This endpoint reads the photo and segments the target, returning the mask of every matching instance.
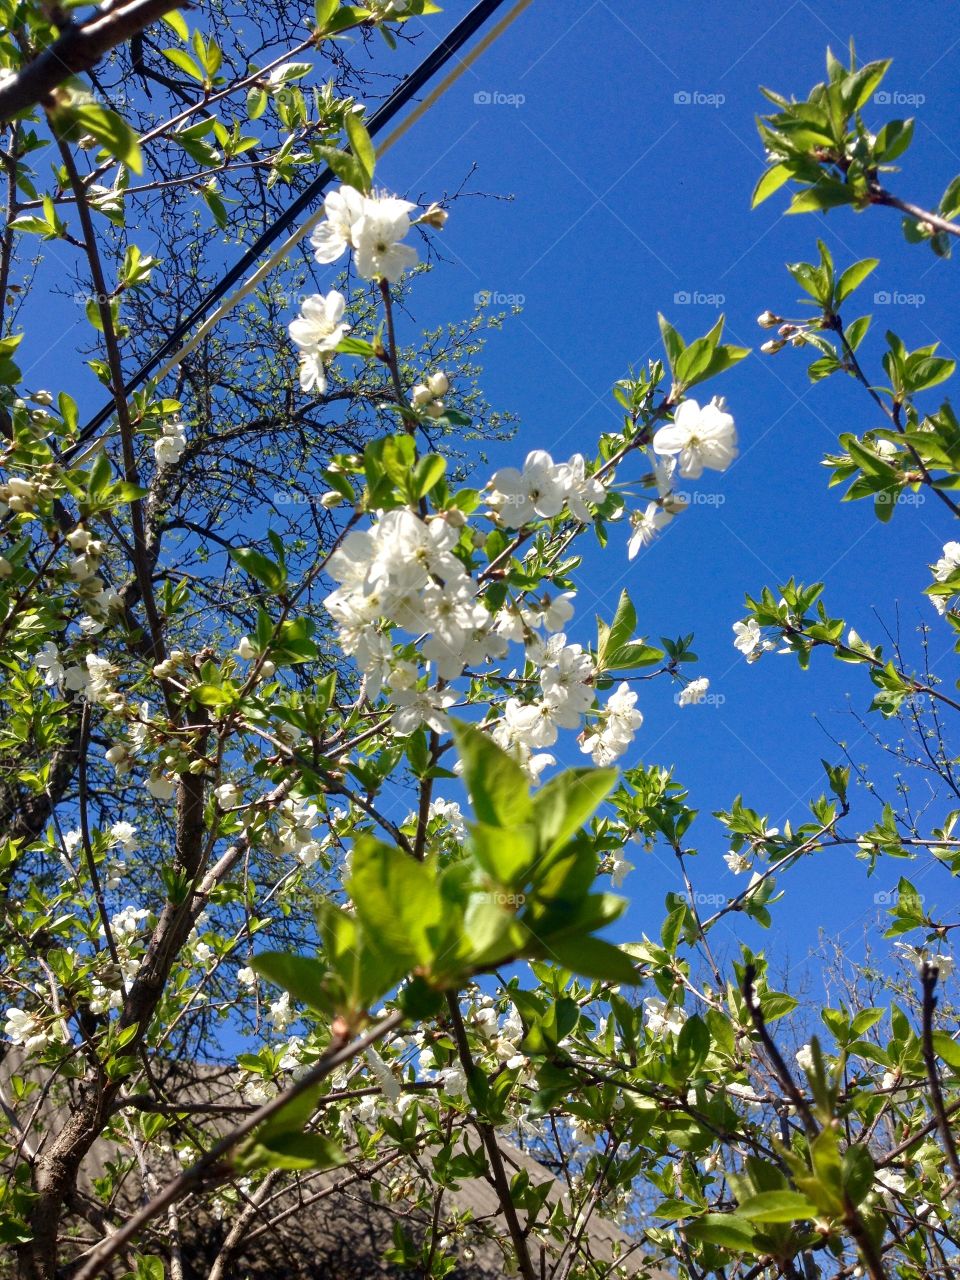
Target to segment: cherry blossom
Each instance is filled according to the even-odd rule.
[[[733,417],[727,411],[725,401],[716,396],[702,409],[696,400],[686,399],[676,409],[673,423],[660,428],[654,435],[653,449],[658,454],[677,458],[681,476],[693,479],[699,478],[705,468],[720,471],[726,470],[737,456],[737,435]]]

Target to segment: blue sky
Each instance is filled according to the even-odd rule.
[[[751,213],[748,198],[764,164],[753,116],[764,109],[759,83],[802,96],[822,76],[826,44],[841,53],[853,35],[861,59],[896,58],[884,86],[895,104],[870,104],[868,121],[916,115],[916,140],[893,190],[931,206],[960,167],[955,126],[960,45],[924,10],[887,2],[706,5],[685,0],[654,8],[617,0],[536,0],[480,63],[381,161],[378,182],[425,201],[461,187],[491,196],[457,201],[441,242],[447,261],[417,284],[411,310],[422,327],[470,314],[478,291],[523,298],[523,309],[487,347],[484,387],[491,404],[520,416],[516,439],[497,448],[476,479],[540,446],[561,457],[594,451],[596,438],[620,421],[609,388],[628,368],[660,353],[656,314],[662,310],[688,339],[703,334],[724,310],[729,340],[757,349],[766,336],[754,322],[763,309],[797,315],[798,292],[783,263],[813,257],[820,234],[841,266],[867,255],[882,260],[850,315],[874,311],[874,330],[863,351],[875,369],[884,328],[894,327],[912,348],[938,339],[953,356],[953,264],[905,243],[893,212],[785,218],[783,193]],[[948,514],[930,499],[880,526],[866,503],[841,505],[819,461],[840,433],[878,425],[864,390],[838,378],[810,387],[804,353],[788,350],[773,359],[756,354],[707,390],[725,394],[739,426],[742,456],[730,471],[688,486],[701,499],[631,564],[625,558],[626,526],[615,532],[607,555],[589,555],[580,576],[579,639],[590,639],[594,612],[610,615],[623,586],[631,591],[645,635],[695,633],[700,666],[722,703],[680,710],[666,681],[642,686],[643,728],[626,763],[672,763],[702,816],[691,833],[701,852],[694,879],[702,893],[733,893],[743,886],[725,870],[723,833],[708,815],[740,793],[776,825],[803,820],[806,802],[824,788],[819,758],[840,759],[826,732],[847,740],[857,761],[879,758],[849,710],[865,711],[873,691],[860,672],[822,658],[804,675],[789,658],[770,656],[751,668],[732,649],[732,623],[743,616],[743,596],[790,577],[827,581],[827,604],[876,644],[882,637],[877,614],[912,644],[919,620],[933,621],[936,668],[953,682],[951,638],[920,593],[951,529]],[[865,924],[878,920],[873,894],[893,887],[904,864],[883,864],[872,882],[849,854],[834,851],[793,872],[774,950],[788,964],[800,964],[821,925],[855,950]],[[665,891],[680,887],[672,861],[636,849],[626,888],[632,900],[620,937],[658,931]],[[45,345],[53,318],[64,321],[58,354],[84,330],[69,303],[46,300]],[[418,57],[468,6],[452,2],[419,43]],[[57,384],[48,349],[33,369],[24,361],[28,384]],[[941,883],[918,869],[912,878],[942,903]],[[407,60],[382,48],[376,60],[392,72]],[[721,945],[735,951],[737,930],[756,940],[737,919]],[[889,768],[881,761],[877,778],[890,793]],[[901,301],[872,303],[875,291]]]
[[[749,197],[764,162],[753,116],[765,108],[758,84],[801,96],[823,75],[825,47],[842,54],[853,35],[860,60],[894,56],[885,86],[895,105],[870,104],[868,122],[915,115],[916,141],[892,187],[906,198],[933,204],[960,167],[955,125],[959,48],[936,22],[908,21],[904,6],[891,3],[769,4],[636,6],[623,0],[576,4],[536,2],[430,114],[384,158],[377,177],[391,188],[430,198],[457,186],[476,163],[468,188],[513,198],[459,201],[442,239],[450,261],[417,289],[416,319],[468,311],[478,290],[524,296],[524,312],[489,344],[484,385],[491,402],[520,414],[518,437],[495,457],[517,462],[529,448],[548,447],[558,457],[592,449],[599,432],[617,427],[610,386],[629,367],[659,353],[656,313],[661,309],[689,339],[705,332],[723,309],[730,340],[758,349],[765,336],[754,320],[767,307],[786,315],[804,314],[784,262],[815,257],[819,234],[841,266],[868,255],[881,260],[850,315],[875,312],[865,357],[876,366],[885,328],[894,327],[912,348],[938,339],[952,356],[952,264],[906,244],[892,212],[785,217],[783,195],[750,212]],[[823,657],[804,675],[790,658],[770,656],[751,668],[732,650],[732,623],[743,615],[743,594],[787,579],[826,580],[828,604],[875,644],[883,639],[875,611],[910,644],[921,618],[935,623],[932,651],[948,680],[953,662],[949,635],[920,593],[951,529],[948,513],[930,499],[880,526],[868,504],[840,504],[819,461],[841,432],[878,425],[866,393],[847,379],[809,385],[804,352],[787,350],[774,358],[754,355],[709,390],[726,394],[741,433],[741,458],[728,473],[692,485],[704,497],[636,561],[626,562],[624,527],[608,555],[589,557],[581,576],[580,617],[610,612],[623,585],[636,602],[642,629],[652,636],[694,631],[701,665],[723,705],[677,710],[667,683],[643,686],[644,726],[636,742],[637,759],[673,764],[702,815],[692,832],[702,850],[695,877],[702,892],[733,892],[738,884],[721,861],[727,845],[709,814],[740,793],[775,824],[802,819],[805,802],[823,789],[819,758],[840,759],[825,731],[850,743],[854,758],[879,763],[878,785],[891,774],[849,712],[867,708],[873,689],[860,672]],[[879,919],[873,893],[891,888],[904,869],[942,903],[947,876],[886,862],[871,882],[850,854],[834,851],[793,872],[775,951],[799,963],[821,925],[855,949],[865,924]],[[665,890],[678,887],[672,862],[636,850],[624,936],[657,931]],[[872,303],[880,291],[914,300]]]

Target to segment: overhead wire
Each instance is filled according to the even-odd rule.
[[[267,228],[123,386],[122,394],[126,396],[153,376],[158,382],[176,367],[241,300],[250,294],[258,285],[323,218],[323,206],[305,218],[291,235],[229,296],[225,296],[272,243],[322,195],[335,174],[326,166],[298,198]],[[401,83],[365,125],[374,139],[487,22],[506,0],[481,0]],[[504,33],[533,0],[517,0],[512,7],[411,112],[377,148],[381,156],[405,135],[449,90]],[[98,437],[77,457],[77,451],[109,420],[116,406],[113,398],[87,422],[62,458],[76,465],[97,450],[105,437]],[[195,333],[189,332],[201,321]]]

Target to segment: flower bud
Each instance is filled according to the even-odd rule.
[[[440,400],[433,400],[425,406],[425,411],[428,416],[432,418],[437,419],[444,415],[444,406]]]
[[[768,309],[764,311],[761,315],[757,317],[757,323],[760,327],[767,328],[772,328],[783,322],[783,318],[777,315]]]
[[[335,490],[329,490],[322,495],[320,499],[320,505],[327,510],[333,509],[340,505],[344,500],[343,495]]]
[[[415,408],[421,408],[427,405],[434,397],[429,387],[425,384],[421,383],[416,385],[413,389],[411,395],[411,402]]]
[[[243,636],[239,642],[236,651],[239,656],[245,660],[250,660],[256,657],[257,650],[248,636]]]
[[[449,391],[449,380],[444,371],[438,371],[426,378],[426,385],[432,396],[438,399],[443,397]]]
[[[53,396],[49,391],[43,390],[38,390],[33,395],[34,402],[43,406],[50,406],[53,402]]]
[[[267,660],[262,664],[261,671],[261,678],[269,678],[276,672],[276,665],[272,660]]]
[[[762,353],[770,355],[777,353],[787,344],[782,340],[769,340],[761,345],[760,349]]]
[[[434,201],[427,209],[423,215],[417,220],[419,224],[428,226],[436,230],[443,230],[449,217],[449,213]]]
[[[86,550],[91,540],[91,534],[81,526],[77,526],[66,538],[68,544],[73,550],[82,551]]]
[[[789,323],[783,323],[778,330],[778,336],[786,338],[795,334],[799,331],[796,325]]]
[[[36,487],[34,483],[19,477],[13,476],[7,481],[6,489],[11,498],[17,498],[22,500],[26,503],[32,504],[36,498]]]

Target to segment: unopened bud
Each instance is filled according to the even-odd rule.
[[[778,328],[778,336],[785,338],[790,337],[798,332],[798,328],[796,325],[789,323],[785,323]]]
[[[437,230],[443,230],[445,226],[449,216],[448,212],[435,202],[430,205],[422,216],[417,220],[420,224],[425,225]]]
[[[438,371],[426,378],[426,385],[433,397],[438,399],[443,397],[449,390],[449,380],[444,371]]]
[[[320,499],[320,505],[325,509],[329,510],[338,507],[344,500],[343,495],[335,490],[331,490],[324,493]]]
[[[91,540],[92,535],[86,530],[78,525],[71,533],[67,535],[66,541],[71,548],[78,551],[82,551],[86,550]]]
[[[411,402],[414,407],[421,408],[427,405],[434,397],[433,393],[426,384],[422,383],[416,385],[411,392]]]
[[[761,315],[757,317],[757,323],[760,327],[767,328],[772,328],[783,322],[783,318],[777,315],[768,309],[764,311]]]
[[[44,390],[38,390],[33,395],[34,402],[43,406],[48,406],[52,404],[53,400],[52,394],[48,391]]]
[[[760,349],[762,353],[770,355],[775,354],[781,350],[787,343],[782,340],[771,340],[762,344]]]

